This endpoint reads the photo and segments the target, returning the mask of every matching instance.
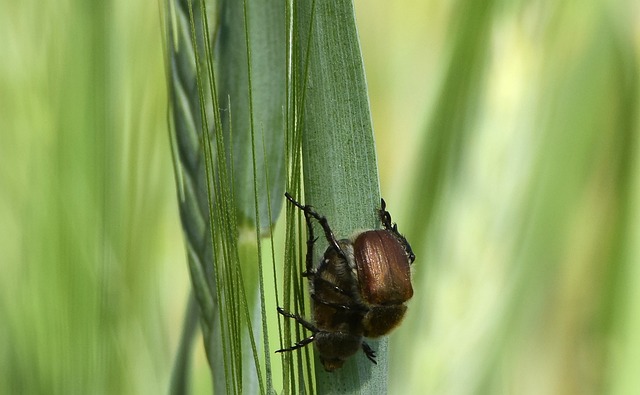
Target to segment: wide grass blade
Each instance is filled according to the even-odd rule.
[[[376,158],[367,90],[352,0],[310,1],[294,2],[294,32],[296,88],[295,99],[299,105],[298,122],[302,131],[302,142],[305,201],[327,217],[337,237],[347,237],[356,230],[378,227],[377,211],[380,201]],[[374,365],[361,353],[347,362],[343,368],[330,374],[324,371],[320,364],[316,363],[317,393],[384,393],[386,389],[386,340],[371,343],[378,356],[378,364]],[[317,260],[326,247],[326,241],[319,239],[317,245]]]
[[[251,1],[224,0],[220,2],[221,19],[219,28],[216,34],[216,56],[220,85],[218,93],[226,140],[232,144],[229,160],[233,161],[233,184],[241,223],[248,223],[251,227],[256,223],[254,197],[258,197],[261,231],[268,232],[270,221],[278,217],[284,191],[284,143],[285,69],[286,34],[285,25],[285,0]],[[277,204],[269,208],[267,196],[277,197]],[[252,159],[254,155],[257,166],[254,173]],[[252,133],[256,135],[254,147],[251,143]],[[257,192],[252,188],[255,180],[257,184]],[[267,184],[267,170],[270,170]]]

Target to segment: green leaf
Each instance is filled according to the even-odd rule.
[[[271,220],[277,218],[282,205],[284,189],[284,115],[286,76],[285,72],[286,34],[284,0],[246,1],[246,30],[245,25],[245,2],[236,0],[222,0],[220,6],[221,17],[216,42],[217,73],[220,83],[218,94],[227,144],[232,144],[228,160],[233,162],[233,184],[241,221],[252,226],[256,225],[254,195],[258,198],[261,229],[263,233],[268,231]],[[268,196],[277,197],[275,207],[268,208]],[[252,160],[254,152],[257,166],[255,175]],[[257,180],[257,192],[254,194],[254,180]],[[255,131],[255,148],[251,143]]]
[[[297,79],[296,90],[300,113],[299,121],[303,135],[302,141],[305,197],[303,202],[314,206],[318,212],[327,217],[332,228],[338,237],[349,237],[354,231],[379,227],[377,212],[380,202],[376,157],[367,89],[352,0],[305,1],[295,3],[294,16],[294,43],[297,54],[294,58]],[[386,392],[386,340],[371,342],[378,356],[378,364],[374,365],[360,352],[336,372],[328,373],[316,362],[317,393],[359,393],[366,394]],[[319,238],[316,248],[316,263],[328,244]]]

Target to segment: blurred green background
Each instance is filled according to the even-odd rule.
[[[382,192],[394,217],[416,251],[414,295],[406,321],[391,337],[390,393],[480,394],[630,394],[640,386],[640,228],[639,95],[640,5],[637,1],[407,1],[357,0],[356,7],[376,133]],[[166,120],[166,96],[160,4],[153,2],[86,2],[74,0],[41,3],[0,1],[0,35],[3,39],[0,77],[0,393],[106,394],[166,393],[190,283],[177,210]],[[208,370],[200,349],[195,359],[195,392],[207,392]]]

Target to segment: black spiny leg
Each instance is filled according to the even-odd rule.
[[[382,223],[384,228],[387,230],[392,230],[391,216],[389,212],[387,211],[386,210],[386,203],[383,198],[382,200],[381,198],[381,208],[379,211],[379,217]]]
[[[322,227],[329,245],[333,247],[341,257],[346,258],[345,254],[340,247],[338,241],[332,231],[325,216],[322,216],[315,212],[311,206],[307,205],[303,205],[297,201],[287,192],[285,192],[285,197],[293,204],[304,212],[307,220],[307,224],[308,228],[311,228],[311,223],[309,217],[313,217],[319,222]],[[309,240],[313,240],[313,234],[311,230]],[[309,255],[309,248],[307,253]],[[307,271],[309,272],[310,266]],[[309,265],[309,262],[306,263]]]
[[[302,348],[315,340],[316,334],[320,331],[314,325],[309,322],[298,315],[290,313],[279,307],[278,306],[277,310],[280,314],[288,318],[291,318],[308,330],[312,332],[312,335],[300,341],[295,343],[293,346],[275,351],[277,353],[287,352]]]
[[[311,336],[300,341],[295,343],[293,346],[287,348],[281,349],[274,351],[277,353],[288,352],[296,350],[301,348],[307,345],[315,340],[315,338],[316,334],[312,334]]]
[[[308,330],[314,333],[314,334],[321,331],[317,328],[312,324],[303,318],[296,314],[295,314],[288,312],[282,308],[281,307],[277,307],[277,309],[278,313],[288,318],[291,318]]]
[[[375,361],[376,355],[374,351],[367,343],[363,341],[362,343],[362,347],[363,351],[369,360],[375,364],[377,364],[376,359]]]
[[[324,300],[320,298],[315,294],[311,294],[311,297],[316,303],[332,307],[339,310],[358,312],[364,314],[370,310],[367,307],[359,304],[351,305],[344,304],[331,302]]]
[[[307,242],[306,265],[306,271],[302,274],[304,278],[305,277],[310,276],[313,272],[313,247],[317,239],[314,235],[313,227],[311,221],[311,217],[305,208],[307,206],[302,205],[294,199],[292,197],[288,192],[285,192],[285,197],[295,206],[299,208],[304,212],[308,235]]]
[[[386,209],[386,202],[381,198],[381,207],[379,211],[379,217],[385,229],[393,233],[399,240],[403,245],[408,257],[410,263],[413,263],[415,259],[415,254],[414,254],[410,245],[404,236],[400,234],[397,228],[397,224],[393,223],[391,217],[390,213]]]

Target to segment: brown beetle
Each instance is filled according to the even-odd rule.
[[[356,234],[350,239],[336,240],[326,218],[315,212],[311,206],[301,204],[285,192],[286,199],[304,212],[308,232],[305,276],[309,279],[313,323],[279,308],[278,313],[293,319],[312,332],[311,336],[298,342],[292,346],[276,352],[294,351],[314,341],[321,362],[327,371],[333,371],[343,366],[344,362],[361,348],[367,357],[375,364],[375,353],[362,337],[374,338],[388,334],[403,318],[407,308],[405,303],[413,294],[410,276],[410,266],[415,257],[409,244],[392,222],[383,199],[378,213],[384,229],[364,231]],[[313,268],[313,247],[316,240],[311,219],[319,221],[329,244],[318,267]]]

